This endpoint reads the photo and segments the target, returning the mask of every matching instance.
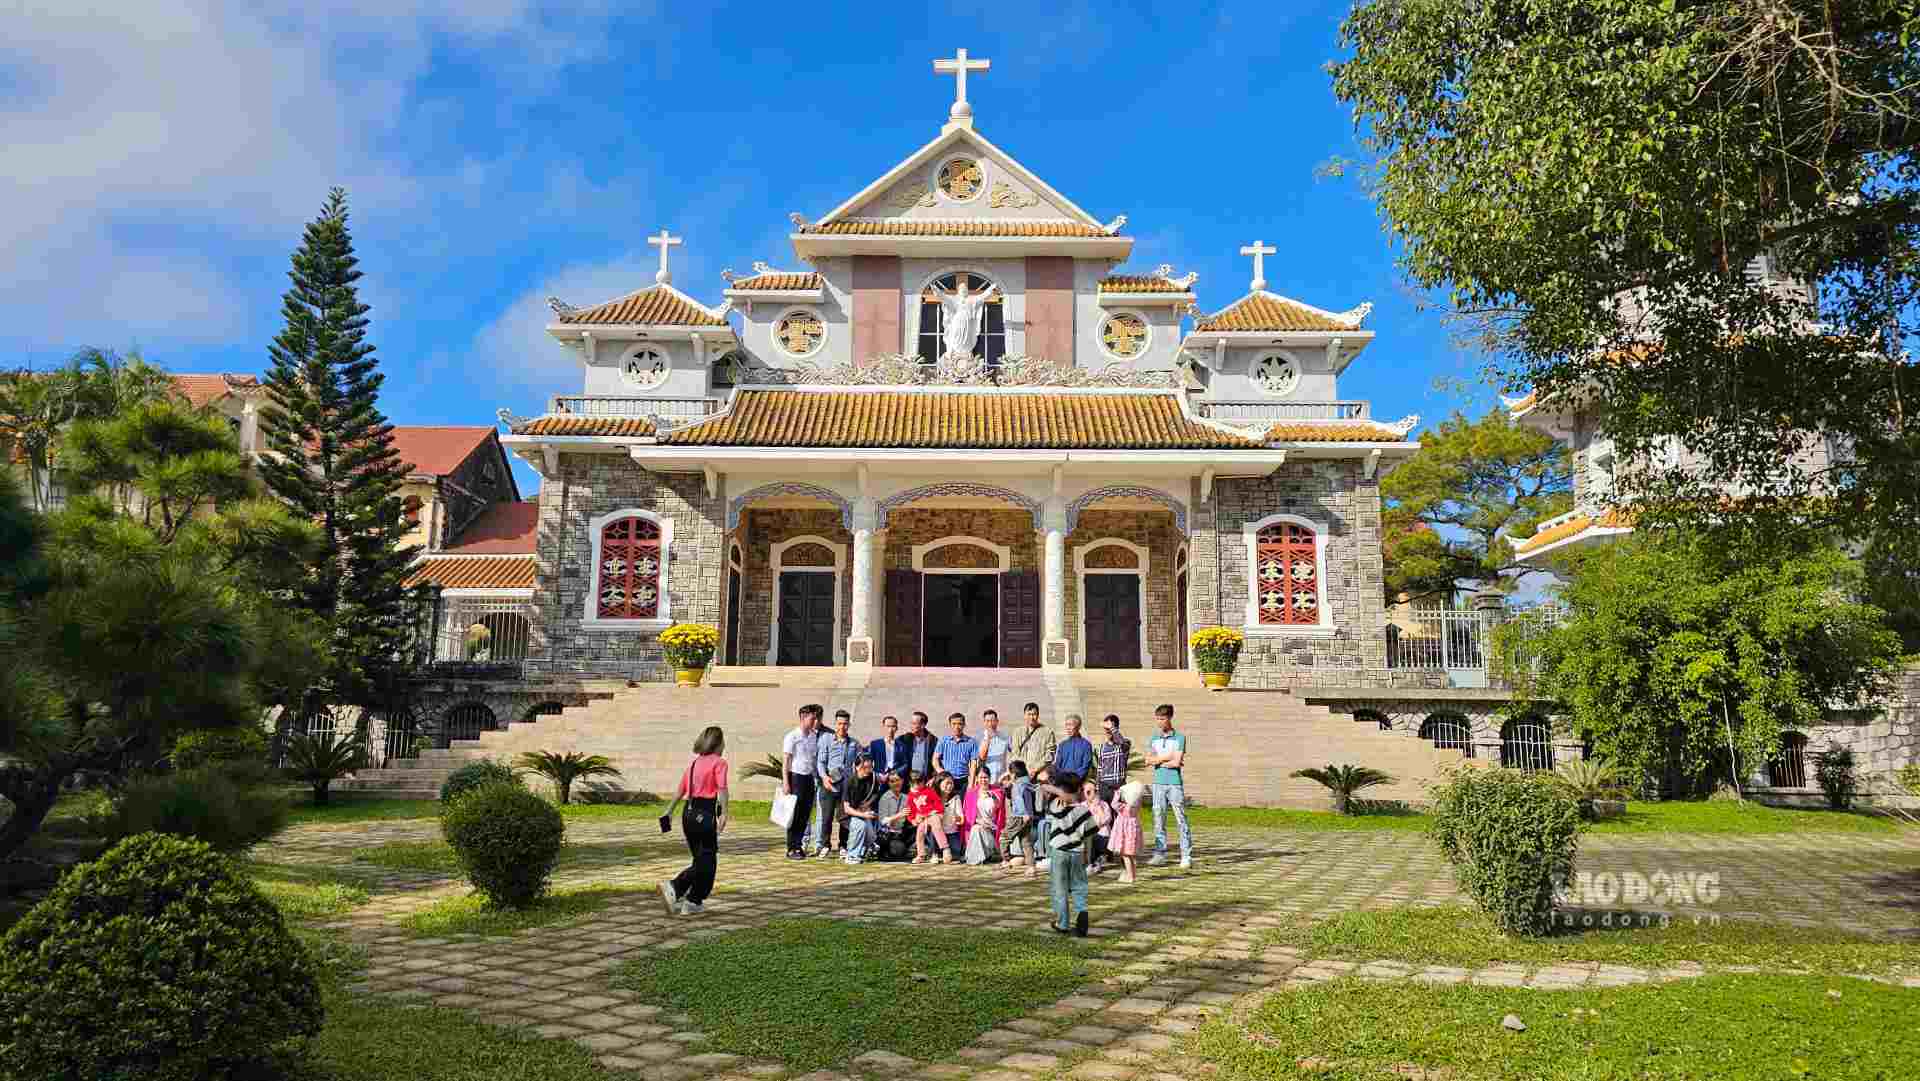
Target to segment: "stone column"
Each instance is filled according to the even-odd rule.
[[[877,563],[877,503],[872,498],[863,496],[854,503],[852,515],[851,624],[845,655],[848,667],[871,667],[874,658],[873,624],[875,567]]]
[[[1054,496],[1043,505],[1039,523],[1044,536],[1043,549],[1043,609],[1042,668],[1063,669],[1069,667],[1071,652],[1066,636],[1065,619],[1065,540],[1067,529],[1065,502]]]

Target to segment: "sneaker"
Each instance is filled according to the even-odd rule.
[[[679,908],[680,914],[685,915],[697,915],[704,912],[704,906],[688,901],[681,901]]]
[[[1050,859],[1042,859],[1034,865],[1035,870],[1043,871],[1050,869]]]
[[[1179,865],[1182,870],[1190,870],[1192,866],[1192,860],[1190,856],[1183,856],[1180,861]]]
[[[1083,909],[1076,917],[1072,933],[1077,937],[1087,937],[1089,929],[1089,914]]]
[[[796,849],[788,852],[786,858],[790,860],[803,860],[807,857],[803,851]]]
[[[815,858],[824,860],[830,858],[832,854],[832,850],[827,847],[821,847],[816,853]]]
[[[1048,925],[1049,929],[1058,934],[1071,934],[1071,928],[1058,926],[1050,920]]]
[[[848,854],[842,857],[842,862],[847,865],[852,866],[857,866],[864,862],[861,858]]]
[[[674,915],[679,909],[681,902],[671,882],[663,881],[658,884],[658,889],[663,901],[667,914]]]
[[[1167,858],[1165,853],[1155,853],[1147,862],[1149,866],[1160,866],[1166,864]]]

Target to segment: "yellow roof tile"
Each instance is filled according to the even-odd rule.
[[[1620,528],[1632,525],[1629,517],[1617,510],[1609,510],[1597,518],[1587,515],[1578,515],[1547,530],[1536,533],[1512,545],[1516,554],[1523,554],[1555,542],[1575,536],[1592,528]]]
[[[1102,293],[1183,293],[1191,291],[1191,287],[1166,278],[1146,275],[1112,275],[1099,280],[1098,291]]]
[[[731,290],[814,290],[822,288],[822,277],[817,273],[765,273],[743,278],[736,278],[728,285]]]
[[[1199,424],[1184,415],[1175,394],[1050,394],[895,391],[863,392],[770,390],[739,392],[731,412],[667,434],[661,442],[677,445],[788,447],[1030,449],[1225,449],[1262,447],[1259,439]]]
[[[1278,423],[1267,431],[1265,438],[1270,442],[1405,442],[1406,437],[1381,426],[1368,423],[1334,424],[1293,423]]]
[[[1348,331],[1356,329],[1354,325],[1322,314],[1296,302],[1266,292],[1255,292],[1218,313],[1200,317],[1194,328],[1195,332],[1216,331]]]
[[[655,435],[656,431],[650,420],[636,417],[601,416],[546,415],[528,421],[513,428],[513,435],[569,436],[606,436],[639,437]]]
[[[407,581],[408,585],[431,583],[449,589],[477,589],[481,588],[512,589],[532,588],[535,583],[535,556],[504,556],[461,557],[430,556],[417,565]]]
[[[1106,237],[1110,235],[1102,227],[1069,220],[1024,220],[844,219],[836,222],[803,226],[798,232],[825,235],[881,235],[991,237]]]
[[[589,308],[577,309],[559,317],[558,322],[565,324],[637,324],[687,326],[727,326],[724,319],[691,302],[664,285],[657,285]]]

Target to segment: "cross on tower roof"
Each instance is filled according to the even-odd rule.
[[[990,69],[990,59],[970,60],[966,49],[960,48],[953,59],[935,59],[932,66],[936,73],[954,75],[956,79],[955,101],[950,110],[950,120],[970,122],[973,114],[967,98],[967,77],[969,72],[984,72]]]
[[[647,244],[660,247],[660,265],[655,277],[657,283],[664,284],[671,282],[671,276],[668,266],[669,247],[683,244],[683,238],[671,236],[664,227],[658,235],[647,237]]]
[[[1257,239],[1253,244],[1239,249],[1239,254],[1252,256],[1254,261],[1253,278],[1249,288],[1253,291],[1263,291],[1268,284],[1264,278],[1263,261],[1264,255],[1278,253],[1275,247],[1266,245]]]

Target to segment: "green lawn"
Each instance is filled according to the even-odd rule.
[[[1346,913],[1320,921],[1302,921],[1262,933],[1261,944],[1293,947],[1309,958],[1379,959],[1474,968],[1502,961],[1521,963],[1592,962],[1655,968],[1688,961],[1710,966],[1755,965],[1830,973],[1920,973],[1920,942],[1883,940],[1832,930],[1724,919],[1716,923],[1676,917],[1668,926],[1574,929],[1540,938],[1510,937],[1499,932],[1488,917],[1474,909],[1450,906],[1439,908],[1409,907]]]
[[[1770,807],[1749,801],[1715,800],[1673,800],[1654,802],[1631,802],[1624,817],[1594,823],[1593,833],[1639,833],[1740,834],[1749,835],[1816,832],[1890,833],[1906,828],[1890,817],[1860,812],[1842,812],[1820,809],[1795,809]]]
[[[984,1032],[1070,992],[1089,979],[1091,948],[1086,940],[1043,934],[925,929],[909,934],[896,927],[797,919],[713,937],[627,963],[616,971],[615,983],[657,1004],[687,1012],[711,1038],[703,1047],[759,1058],[780,1059],[796,1072],[813,1070],[877,1048],[937,1062]],[[767,978],[776,965],[779,979]]]
[[[1664,984],[1583,991],[1548,991],[1460,986],[1442,988],[1347,979],[1283,992],[1269,997],[1242,1025],[1224,1019],[1207,1024],[1188,1046],[1228,1077],[1271,1079],[1309,1077],[1321,1081],[1373,1081],[1393,1077],[1477,1081],[1694,1081],[1774,1081],[1785,1078],[1903,1079],[1913,1076],[1913,1019],[1920,1014],[1920,991],[1836,977],[1723,975]],[[1511,1012],[1527,1026],[1523,1033],[1503,1029],[1501,1019]]]
[[[407,870],[453,874],[461,871],[458,859],[451,846],[444,841],[396,841],[355,849],[352,854],[352,860],[392,870]]]
[[[370,894],[363,884],[348,877],[323,869],[266,863],[249,863],[243,868],[263,894],[290,918],[316,919],[338,916],[369,901]]]
[[[407,819],[438,819],[440,808],[439,801],[335,795],[332,802],[324,806],[316,806],[305,800],[296,801],[288,825],[338,824]],[[666,804],[596,804],[574,803],[559,808],[565,820],[583,822],[657,819],[666,809]],[[765,821],[771,809],[768,802],[743,800],[734,802],[732,814],[738,821]]]
[[[434,937],[456,934],[499,936],[560,922],[601,911],[618,899],[638,896],[640,891],[602,886],[559,888],[526,910],[489,909],[477,893],[443,899],[402,919],[399,926],[418,935]]]

